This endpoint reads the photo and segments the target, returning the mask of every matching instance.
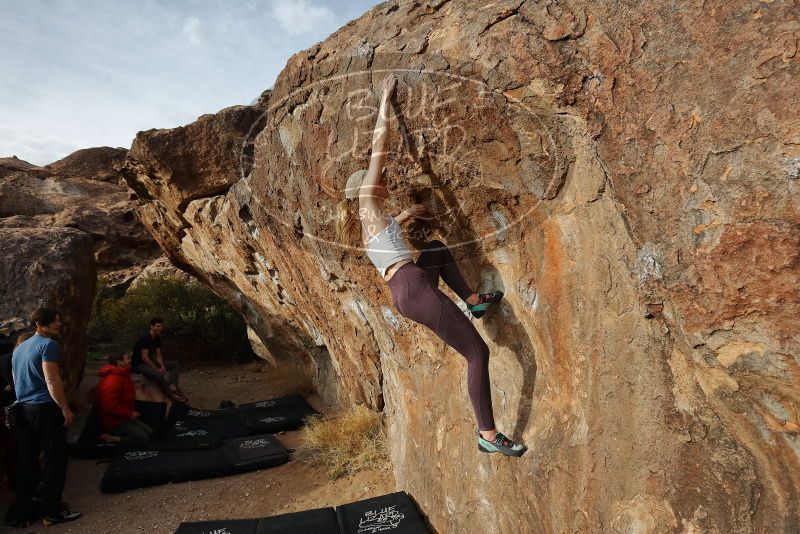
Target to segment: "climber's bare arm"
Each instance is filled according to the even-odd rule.
[[[359,217],[368,225],[385,226],[385,222],[380,222],[384,216],[384,201],[388,194],[385,182],[382,178],[382,172],[385,162],[387,153],[389,133],[388,128],[389,113],[391,105],[391,99],[394,93],[397,81],[396,75],[391,74],[383,81],[383,91],[373,136],[371,157],[368,170],[363,180],[359,193]]]
[[[394,217],[398,224],[401,224],[411,219],[416,218],[423,218],[427,213],[427,209],[421,204],[415,204],[403,211],[401,213]]]

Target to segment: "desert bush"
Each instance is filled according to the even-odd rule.
[[[382,468],[386,467],[388,459],[386,438],[381,423],[381,414],[373,411],[360,404],[354,410],[329,418],[309,417],[301,433],[301,442],[295,452],[296,457],[301,461],[326,470],[330,477],[334,479],[354,473],[365,468],[375,467]]]
[[[89,325],[89,342],[91,351],[131,351],[136,339],[148,331],[150,318],[157,316],[163,317],[165,324],[162,340],[164,351],[168,357],[196,360],[250,361],[255,357],[247,339],[246,325],[242,317],[225,301],[199,282],[188,282],[171,276],[152,276],[131,288],[121,297],[103,297],[103,287],[98,288]]]

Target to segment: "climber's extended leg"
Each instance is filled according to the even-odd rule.
[[[438,288],[439,278],[443,279],[448,286],[463,300],[467,303],[467,308],[476,319],[482,317],[490,306],[500,301],[504,294],[500,291],[478,294],[474,293],[465,281],[450,251],[445,244],[438,240],[433,240],[424,246],[415,264],[427,271],[429,280],[434,287]]]
[[[428,273],[428,277],[431,283],[434,287],[438,288],[440,277],[463,301],[474,300],[475,294],[464,279],[450,251],[445,244],[438,240],[435,240],[428,243],[423,247],[417,260],[416,265],[424,269]]]
[[[492,406],[488,367],[489,349],[472,323],[462,312],[456,304],[435,286],[428,271],[414,263],[408,263],[400,268],[388,282],[395,307],[406,317],[430,328],[445,342],[465,357],[468,363],[468,371],[467,382],[469,395],[479,427],[479,449],[483,452],[500,452],[507,455],[520,456],[525,450],[524,446],[516,444],[495,429]],[[481,434],[495,438],[491,441],[485,439]]]
[[[396,308],[405,316],[412,320],[428,327],[450,346],[465,357],[468,363],[468,373],[467,382],[470,399],[479,425],[482,430],[494,430],[494,425],[488,369],[489,349],[471,322],[454,302],[432,284],[427,271],[413,263],[408,263],[400,268],[388,282]]]

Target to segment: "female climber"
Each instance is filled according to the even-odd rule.
[[[476,295],[464,280],[447,246],[437,240],[426,243],[415,263],[398,225],[411,217],[420,218],[426,213],[425,207],[417,203],[394,218],[385,211],[384,204],[389,195],[383,173],[389,134],[387,127],[389,109],[397,82],[396,76],[392,74],[384,80],[382,96],[373,138],[371,158],[368,170],[357,171],[350,176],[346,184],[345,199],[337,205],[336,224],[336,239],[343,244],[350,244],[355,237],[355,220],[352,201],[358,198],[358,217],[361,223],[361,239],[368,256],[388,285],[396,308],[404,316],[431,329],[446,343],[465,357],[468,363],[468,392],[478,424],[477,437],[479,451],[488,453],[497,452],[510,456],[521,456],[527,449],[496,430],[493,415],[488,368],[489,349],[472,323],[455,303],[438,288],[440,277],[465,302],[470,313],[476,318],[480,318],[490,306],[500,301],[503,295],[500,290]]]

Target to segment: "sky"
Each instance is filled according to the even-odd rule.
[[[213,113],[227,106],[251,103],[264,90],[270,88],[292,54],[312,46],[380,2],[371,0],[0,0],[0,157],[15,156],[40,166],[51,163],[78,149],[98,146],[129,147],[137,131],[153,128],[168,128],[190,123],[202,114]]]

